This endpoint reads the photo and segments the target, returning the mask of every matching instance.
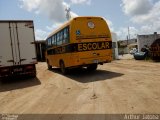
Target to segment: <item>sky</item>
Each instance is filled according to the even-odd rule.
[[[106,19],[111,31],[116,33],[118,37],[118,40],[122,40],[126,39],[128,34],[129,29],[130,38],[136,38],[137,34],[152,34],[156,32],[160,33],[160,0],[0,0],[0,20],[34,20],[35,32],[36,40],[45,40],[48,35],[54,30],[67,21],[66,16],[66,7],[71,9],[70,13],[72,18],[79,16],[100,16]]]

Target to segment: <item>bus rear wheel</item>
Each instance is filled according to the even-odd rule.
[[[96,70],[98,65],[96,64],[92,64],[88,66],[87,69],[89,71],[95,71]]]
[[[60,67],[62,74],[66,74],[67,72],[67,68],[65,68],[65,65],[63,61],[60,61]]]

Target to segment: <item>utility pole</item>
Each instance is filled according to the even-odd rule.
[[[128,40],[130,40],[130,29],[128,25]]]
[[[126,38],[127,38],[127,46],[128,44],[128,39],[129,41],[128,34]]]

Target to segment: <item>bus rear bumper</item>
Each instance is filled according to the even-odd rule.
[[[79,58],[73,60],[75,61],[71,63],[75,63],[71,65],[73,66],[69,66],[73,68],[74,67],[80,67],[78,66],[86,67],[92,64],[96,64],[103,65],[105,63],[110,63],[112,61],[112,57],[110,56],[105,57],[107,56],[103,57],[93,58],[81,58],[77,59]]]

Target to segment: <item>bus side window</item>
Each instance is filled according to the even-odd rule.
[[[57,45],[60,45],[60,33],[57,33]]]
[[[66,29],[65,27],[64,32],[64,43],[66,43],[67,34]]]
[[[55,39],[53,35],[52,38],[52,45],[55,46]]]
[[[60,34],[60,46],[63,42],[63,32],[62,31],[58,34]]]
[[[57,34],[55,34],[54,37],[55,41],[54,39],[55,43],[55,46],[57,46]]]
[[[68,27],[64,29],[64,43],[69,43],[69,34]]]
[[[62,42],[62,44],[65,44],[64,37],[64,28],[61,32]]]
[[[50,47],[52,44],[52,38],[49,38],[50,42]]]
[[[56,36],[54,34],[52,37],[52,46],[56,46]]]
[[[49,48],[52,44],[52,39],[50,38],[48,38],[47,42],[48,40],[48,46]]]

